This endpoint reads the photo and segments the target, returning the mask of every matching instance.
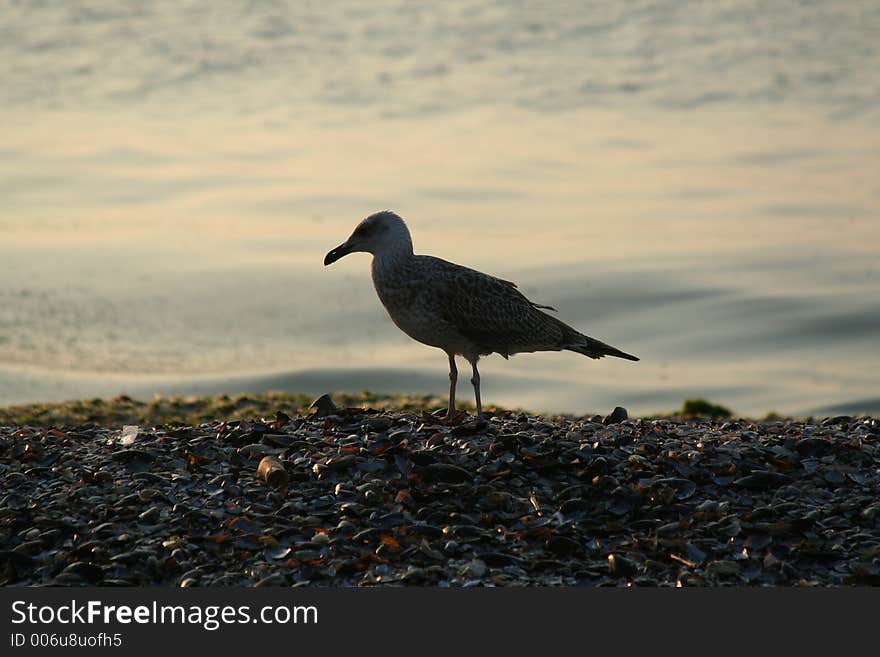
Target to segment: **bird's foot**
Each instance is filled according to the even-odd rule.
[[[449,412],[443,417],[442,422],[445,424],[453,426],[459,425],[464,422],[467,418],[467,412],[463,410],[453,410],[455,411]]]
[[[425,411],[422,412],[423,419],[435,423],[447,425],[457,425],[462,423],[467,417],[467,412],[456,410],[451,413],[443,410],[438,410],[432,413]]]

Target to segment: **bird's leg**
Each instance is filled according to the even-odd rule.
[[[454,354],[449,354],[449,365],[450,369],[449,373],[450,385],[448,411],[445,419],[450,420],[455,416],[455,395],[458,371],[456,366]]]
[[[483,419],[480,391],[480,376],[477,367],[477,359],[475,358],[471,363],[473,370],[473,375],[471,382],[474,388],[477,411],[477,419]]]

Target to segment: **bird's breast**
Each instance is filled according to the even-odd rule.
[[[392,315],[402,311],[413,303],[418,292],[418,286],[405,271],[391,271],[378,267],[374,264],[372,275],[374,286],[381,302]]]
[[[437,313],[436,304],[431,303],[429,287],[422,284],[415,274],[389,276],[374,268],[373,279],[375,288],[380,300],[397,327],[413,339],[424,344],[448,350],[463,351],[470,346],[446,320]]]

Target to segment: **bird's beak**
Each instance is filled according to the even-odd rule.
[[[329,251],[325,256],[324,263],[325,266],[332,264],[343,257],[353,252],[353,248],[348,241]]]

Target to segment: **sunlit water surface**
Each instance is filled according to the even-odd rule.
[[[355,254],[325,270],[323,253],[345,239],[361,216],[392,207],[408,219],[417,249],[517,281],[527,297],[558,308],[560,319],[642,358],[641,363],[587,359],[569,352],[488,357],[481,366],[484,400],[510,406],[586,413],[623,405],[636,414],[674,409],[685,397],[706,396],[746,414],[880,411],[880,275],[877,250],[880,222],[880,7],[876,3],[604,2],[562,3],[288,3],[24,3],[5,6],[0,20],[0,404],[97,395],[284,389],[314,393],[343,389],[445,393],[446,356],[410,340],[391,324],[371,289],[367,254]]]

